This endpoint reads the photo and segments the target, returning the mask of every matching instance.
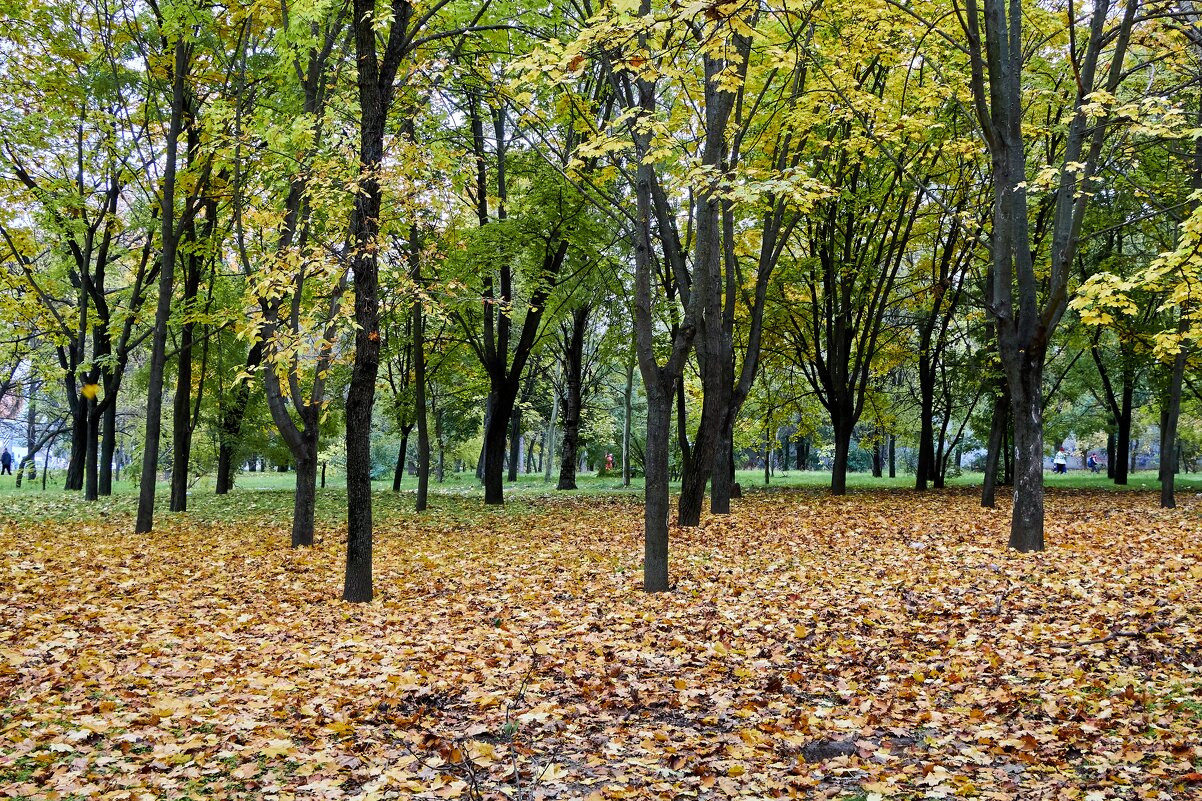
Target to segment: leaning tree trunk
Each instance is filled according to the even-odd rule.
[[[1009,378],[1015,447],[1014,496],[1012,514],[1010,547],[1021,552],[1039,551],[1044,549],[1044,443],[1043,439],[1042,354],[1027,354],[1020,357],[1017,374]]]

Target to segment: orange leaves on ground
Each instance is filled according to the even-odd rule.
[[[650,597],[640,592],[640,507],[624,499],[555,499],[486,515],[465,502],[424,519],[394,514],[377,531],[377,602],[364,607],[340,603],[340,532],[326,531],[313,550],[287,550],[285,521],[252,520],[237,526],[178,520],[147,537],[134,537],[123,520],[80,528],[50,523],[0,527],[0,794],[16,797],[189,798],[565,798],[612,799],[699,797],[1078,799],[1192,797],[1202,782],[1202,549],[1197,508],[1159,511],[1141,494],[1062,493],[1049,497],[1048,552],[1022,557],[1002,548],[1008,512],[978,509],[970,494],[783,494],[751,495],[727,518],[707,518],[700,529],[673,532],[674,592]]]

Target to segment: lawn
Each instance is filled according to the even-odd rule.
[[[287,549],[289,493],[259,489],[244,475],[239,490],[223,500],[198,491],[189,515],[164,515],[152,535],[133,535],[131,494],[89,505],[55,492],[6,493],[0,505],[0,794],[20,798],[208,799],[443,798],[798,798],[1181,799],[1202,795],[1202,504],[1189,492],[1178,510],[1159,511],[1151,493],[1080,489],[1081,476],[1050,479],[1047,552],[1023,556],[1003,548],[1009,509],[982,510],[968,485],[924,495],[898,489],[909,482],[857,478],[848,498],[829,498],[811,475],[791,476],[797,486],[753,492],[750,473],[740,477],[749,491],[730,517],[706,517],[699,529],[672,531],[673,593],[642,594],[639,497],[599,483],[577,496],[550,493],[540,480],[523,482],[505,510],[485,510],[468,482],[435,498],[435,510],[419,518],[408,494],[377,494],[376,602],[355,606],[341,603],[343,494],[333,487],[320,494],[318,543],[312,549]]]

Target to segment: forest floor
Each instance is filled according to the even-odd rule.
[[[843,799],[1202,799],[1202,498],[1186,495],[1180,509],[1162,512],[1151,494],[1052,489],[1048,499],[1047,552],[1021,556],[1005,549],[1008,509],[980,510],[972,490],[859,492],[833,499],[816,489],[750,493],[728,518],[706,517],[700,529],[672,530],[673,592],[649,596],[641,592],[641,508],[631,495],[527,498],[487,511],[473,498],[436,497],[436,510],[421,519],[407,510],[410,496],[385,494],[377,501],[376,602],[351,606],[339,601],[344,557],[336,491],[323,493],[316,547],[290,550],[287,494],[243,491],[162,520],[152,535],[132,535],[132,497],[89,506],[57,494],[9,496],[0,503],[0,798],[202,799],[445,798],[570,799],[784,797]]]

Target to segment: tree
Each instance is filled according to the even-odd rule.
[[[1032,68],[1030,52],[1024,45],[1024,28],[1030,24],[1018,0],[966,0],[955,8],[967,42],[973,112],[991,157],[993,208],[990,240],[991,262],[986,305],[995,322],[999,353],[1008,384],[1015,438],[1016,471],[1010,547],[1022,551],[1043,550],[1043,371],[1049,342],[1067,306],[1070,274],[1078,249],[1083,221],[1106,138],[1117,128],[1111,123],[1113,104],[1127,71],[1125,61],[1138,7],[1137,0],[1124,0],[1119,13],[1113,15],[1110,0],[1095,0],[1083,42],[1077,28],[1084,23],[1071,13],[1065,22],[1039,14],[1041,33],[1068,51],[1066,59],[1076,82],[1067,90],[1066,129],[1057,133],[1061,145],[1048,154],[1057,166],[1051,166],[1051,236],[1043,254],[1033,249],[1023,80]],[[1036,256],[1046,260],[1047,268],[1037,269]]]

